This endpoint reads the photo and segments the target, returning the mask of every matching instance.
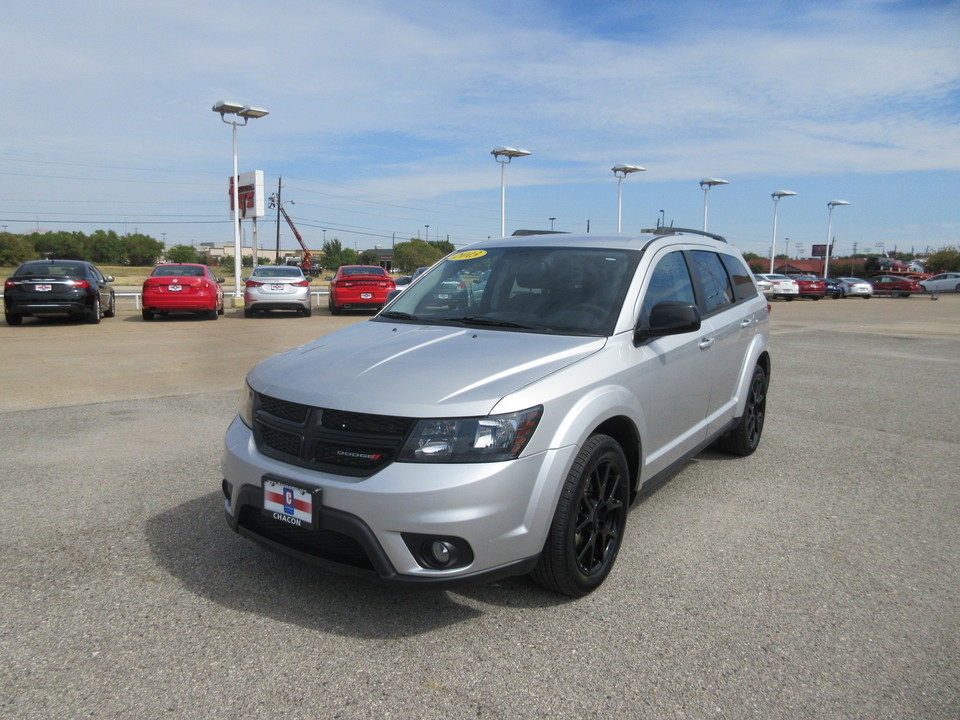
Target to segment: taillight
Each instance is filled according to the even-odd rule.
[[[263,283],[255,281],[249,280],[248,279],[245,283],[245,287],[259,287],[263,285]]]
[[[310,283],[306,280],[302,280],[304,281],[300,281],[293,283],[294,286],[299,287],[308,287]]]
[[[71,285],[76,288],[85,289],[89,287],[89,282],[85,280],[75,280],[70,282]]]
[[[22,285],[22,281],[9,279],[5,281],[5,289],[10,289],[18,285]]]

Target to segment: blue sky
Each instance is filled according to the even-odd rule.
[[[619,162],[648,168],[623,180],[623,230],[630,233],[658,222],[699,229],[704,219],[700,178],[719,177],[731,182],[708,193],[709,227],[747,251],[766,255],[772,236],[775,189],[796,191],[778,205],[777,243],[795,257],[826,241],[828,200],[850,201],[832,214],[838,254],[858,249],[922,250],[960,244],[960,2],[684,0],[600,2],[530,0],[518,2],[280,0],[267,4],[238,0],[226,6],[184,0],[106,5],[85,0],[44,0],[8,9],[0,29],[0,222],[8,231],[113,229],[165,237],[167,244],[232,241],[226,184],[232,170],[231,131],[210,108],[220,99],[267,108],[271,114],[239,130],[240,171],[263,170],[270,193],[282,175],[287,208],[313,250],[332,237],[360,250],[415,236],[447,239],[459,246],[500,233],[500,170],[489,150],[505,144],[533,152],[506,167],[506,229],[551,227],[573,232],[615,232],[617,221],[617,181],[610,168]],[[261,222],[261,244],[273,248],[276,228],[271,217]],[[283,247],[296,245],[284,226]]]

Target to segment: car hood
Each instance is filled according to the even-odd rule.
[[[601,350],[607,339],[548,335],[438,326],[409,325],[367,320],[259,363],[247,378],[255,391],[302,404],[376,414],[416,417],[457,416],[480,416],[488,414],[502,397]]]

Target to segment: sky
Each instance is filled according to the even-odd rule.
[[[211,107],[221,99],[270,111],[237,130],[239,171],[263,170],[268,196],[282,183],[283,205],[314,252],[332,238],[358,251],[418,237],[465,245],[500,234],[501,170],[490,151],[501,144],[531,151],[504,167],[506,234],[520,228],[599,233],[617,232],[618,190],[622,194],[622,230],[631,234],[658,224],[703,228],[705,195],[698,181],[710,177],[730,181],[707,192],[707,225],[744,251],[768,256],[776,217],[776,251],[803,258],[833,235],[836,255],[880,250],[922,253],[960,243],[960,0],[632,0],[484,0],[278,0],[268,4],[237,0],[225,6],[188,0],[107,4],[85,0],[39,0],[6,8],[0,32],[0,224],[7,232],[112,230],[144,233],[172,244],[233,243],[228,194],[232,163],[232,130]],[[270,250],[277,244],[274,212],[259,221],[259,245]],[[619,183],[611,168],[618,163],[646,167]],[[297,242],[284,225],[280,244],[290,250]],[[770,194],[779,189],[798,193],[775,204]],[[244,238],[250,243],[253,223],[243,222]],[[828,201],[849,201],[829,214]]]

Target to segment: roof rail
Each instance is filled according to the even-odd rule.
[[[518,229],[513,232],[511,236],[530,236],[534,235],[557,234],[570,234],[565,231],[544,230],[526,229]]]
[[[726,243],[728,242],[725,237],[712,233],[706,231],[687,228],[681,228],[661,226],[654,229],[643,229],[642,232],[664,236],[672,235],[680,233],[702,235]]]

